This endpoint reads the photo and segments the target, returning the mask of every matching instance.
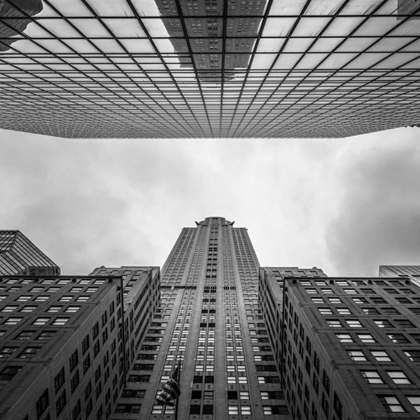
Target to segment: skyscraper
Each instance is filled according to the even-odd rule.
[[[137,357],[133,370],[129,373],[127,386],[112,418],[116,420],[126,418],[163,419],[174,412],[173,407],[164,407],[156,402],[155,397],[177,364],[178,359],[182,360],[181,387],[182,391],[179,402],[179,418],[200,419],[261,419],[268,415],[267,419],[290,419],[280,385],[280,374],[274,362],[274,355],[258,300],[258,274],[259,264],[246,228],[233,228],[233,223],[219,217],[210,217],[198,223],[196,228],[183,229],[163,268],[160,286],[161,300]],[[140,403],[141,407],[138,415],[137,410]]]
[[[15,230],[0,230],[0,275],[60,275],[60,268],[54,262],[32,243],[28,238],[19,231]]]
[[[89,276],[0,276],[0,417],[6,420],[94,420],[174,420],[175,407],[161,404],[156,398],[179,365],[181,392],[178,402],[178,417],[193,420],[354,420],[418,419],[420,411],[420,288],[417,284],[419,266],[381,266],[379,278],[330,278],[320,268],[260,267],[247,231],[220,217],[209,217],[190,228],[183,228],[163,268],[161,278],[157,267],[96,268]]]
[[[115,0],[111,2],[94,0],[74,0],[70,2],[43,0],[44,10],[35,16],[29,16],[15,3],[18,17],[14,18],[20,39],[0,29],[0,44],[9,49],[0,53],[0,128],[71,138],[259,138],[300,137],[329,138],[344,137],[401,127],[419,125],[418,110],[420,106],[420,51],[419,2],[412,0],[313,0],[303,1],[277,0],[267,2],[263,0]],[[1,9],[0,28],[9,28],[10,16]],[[206,83],[204,79],[213,80],[215,75],[222,83]],[[30,20],[32,25],[21,24]]]

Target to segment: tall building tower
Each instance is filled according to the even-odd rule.
[[[181,382],[182,392],[179,401],[179,418],[192,420],[231,419],[290,419],[280,384],[280,375],[275,363],[273,349],[270,344],[266,326],[258,301],[258,276],[259,264],[246,229],[233,227],[233,223],[219,217],[208,217],[194,228],[184,228],[181,233],[163,268],[160,288],[161,298],[160,304],[138,353],[133,369],[129,372],[127,385],[111,419],[173,419],[174,407],[158,405],[155,397],[175,368],[179,359],[182,363]]]
[[[60,268],[47,256],[38,248],[24,235],[20,231],[14,230],[0,230],[0,275],[60,275]]]

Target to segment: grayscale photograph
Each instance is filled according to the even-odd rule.
[[[0,420],[420,420],[420,0],[0,0]]]

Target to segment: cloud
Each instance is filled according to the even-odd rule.
[[[375,147],[365,148],[364,153],[347,150],[348,155],[347,159],[342,156],[344,163],[339,182],[343,191],[342,198],[339,203],[336,216],[326,229],[326,242],[330,258],[337,272],[341,275],[366,275],[377,276],[379,264],[420,264],[420,148],[417,141],[394,138],[390,141],[384,138],[382,147],[379,141],[375,143]],[[381,133],[382,137],[393,134]]]

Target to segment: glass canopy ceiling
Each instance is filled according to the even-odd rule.
[[[79,138],[311,137],[340,137],[419,124],[420,92],[420,1],[409,0],[0,0],[0,128],[64,137]]]

